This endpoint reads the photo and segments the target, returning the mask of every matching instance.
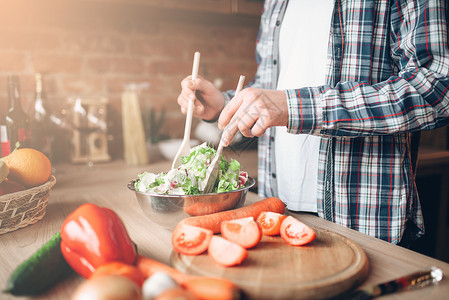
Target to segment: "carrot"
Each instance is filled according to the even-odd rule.
[[[228,199],[225,201],[218,201],[214,198],[206,199],[200,202],[193,197],[187,197],[184,202],[184,211],[191,216],[200,216],[208,214],[216,213],[222,211],[231,209],[235,207],[240,198],[232,199]]]
[[[167,274],[173,278],[179,285],[190,279],[196,278],[196,276],[190,275],[173,268],[165,264],[161,263],[157,261],[141,255],[137,255],[136,266],[141,272],[144,277],[147,278],[151,277],[154,273],[159,272],[163,272]]]
[[[240,290],[235,284],[228,280],[220,278],[201,276],[196,276],[185,273],[175,269],[167,265],[141,255],[137,255],[136,265],[146,279],[148,278],[157,272],[164,272],[173,278],[176,282],[196,296],[199,299],[239,299],[241,294]]]
[[[198,299],[194,294],[187,290],[183,288],[178,286],[178,287],[168,289],[164,291],[160,294],[153,298],[151,299],[158,300],[173,300],[177,299],[188,300],[196,300]]]
[[[283,214],[285,209],[285,204],[278,198],[274,197],[270,197],[265,199],[261,200],[247,206],[231,210],[224,211],[207,215],[202,216],[198,216],[186,218],[180,221],[177,226],[180,226],[180,224],[186,224],[200,227],[212,230],[215,233],[220,233],[220,226],[222,221],[226,221],[236,219],[247,217],[252,217],[257,220],[258,215],[263,211],[268,211],[275,212]]]
[[[187,290],[194,294],[198,299],[203,300],[201,299],[207,300],[211,299],[218,300],[234,300],[243,298],[242,292],[231,282],[227,280],[217,278],[205,277],[199,277],[201,278],[196,278],[186,281],[182,286]]]

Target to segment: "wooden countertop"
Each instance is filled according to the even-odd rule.
[[[69,164],[57,165],[55,175],[57,182],[51,193],[45,217],[35,224],[16,231],[0,235],[0,284],[1,288],[5,287],[7,279],[11,273],[20,263],[34,252],[58,230],[66,216],[81,204],[89,202],[114,209],[123,220],[133,240],[138,246],[140,253],[167,264],[172,250],[170,239],[171,232],[148,220],[141,211],[134,194],[127,189],[126,184],[143,171],[159,172],[168,170],[170,165],[169,161],[162,161],[146,166],[128,166],[122,161],[114,161],[109,163],[99,164],[90,169],[86,166]],[[366,286],[383,282],[408,274],[429,266],[436,266],[442,269],[445,275],[449,274],[449,264],[385,242],[307,214],[300,214],[288,212],[309,225],[329,230],[344,235],[359,244],[367,254],[370,264],[370,271],[367,279],[362,286]],[[446,299],[449,294],[449,279],[444,277],[442,281],[437,285],[418,290],[404,292],[384,297],[383,299]],[[75,277],[62,283],[45,295],[37,299],[69,299],[71,294],[78,284],[85,280],[80,277]],[[255,194],[249,192],[247,201],[251,202],[261,199]],[[27,299],[6,296],[2,294],[0,299]]]

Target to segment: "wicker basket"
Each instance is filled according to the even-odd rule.
[[[22,191],[0,196],[0,234],[2,234],[22,228],[35,223],[43,218],[45,214],[51,188],[53,187],[56,182],[55,178],[52,174],[47,182],[39,186]]]

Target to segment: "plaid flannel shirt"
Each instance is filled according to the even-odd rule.
[[[449,60],[446,0],[335,0],[331,24],[328,53],[328,72],[325,85],[286,90],[289,112],[288,131],[293,134],[305,133],[321,136],[318,177],[318,196],[317,203],[319,216],[364,233],[396,244],[401,240],[407,220],[415,224],[414,238],[422,235],[424,230],[422,215],[415,183],[415,169],[417,149],[414,137],[419,136],[419,131],[435,129],[449,123]],[[256,48],[257,72],[251,86],[266,89],[276,89],[278,73],[278,42],[280,25],[288,1],[265,0]],[[264,197],[275,196],[282,186],[277,186],[274,147],[275,131],[269,128],[259,140],[258,149],[258,174],[259,194]],[[228,98],[233,97],[233,91],[227,91]],[[293,148],[292,155],[302,155]]]

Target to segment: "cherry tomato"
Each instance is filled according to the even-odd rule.
[[[292,216],[289,216],[283,220],[280,229],[280,234],[284,241],[290,245],[297,246],[304,245],[312,241],[316,238],[316,234],[314,230],[309,227]]]
[[[247,217],[226,221],[221,222],[221,233],[224,238],[240,245],[245,248],[251,248],[257,245],[261,239],[262,233],[259,224],[255,221],[253,217]]]
[[[223,266],[228,267],[240,264],[248,255],[248,251],[243,247],[235,243],[218,236],[213,235],[211,239],[208,249],[208,253],[212,259],[217,263]]]
[[[274,212],[264,211],[265,212],[261,212],[257,218],[257,221],[260,225],[263,234],[265,235],[269,235],[271,236],[280,234],[280,229],[282,221],[288,216],[278,213]]]
[[[172,244],[175,250],[179,253],[187,255],[198,255],[206,251],[212,236],[213,236],[213,231],[199,227],[184,224],[176,227],[172,234]]]

